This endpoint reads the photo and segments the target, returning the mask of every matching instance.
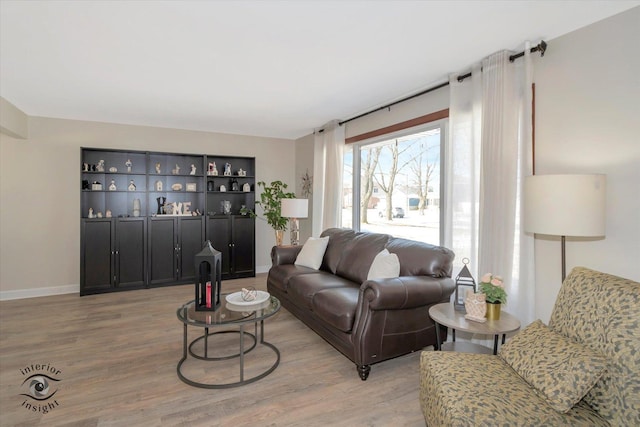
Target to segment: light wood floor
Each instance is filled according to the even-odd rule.
[[[176,374],[176,365],[182,354],[182,324],[176,317],[176,310],[183,303],[193,298],[193,286],[186,285],[89,296],[65,295],[0,302],[0,426],[360,426],[424,426],[418,398],[419,380],[419,352],[373,366],[369,379],[365,382],[360,380],[352,363],[284,309],[265,321],[265,339],[280,349],[281,357],[280,366],[267,377],[249,385],[223,390],[209,390],[191,387],[180,381]],[[54,397],[44,402],[56,401],[58,405],[46,414],[31,411],[22,406],[24,401],[34,402],[20,394],[25,392],[23,370],[33,364],[49,365],[60,371],[51,390],[58,389]],[[223,292],[232,292],[249,285],[265,290],[266,275],[254,278],[223,282]],[[194,362],[187,370],[192,375],[211,375],[216,362]],[[190,340],[200,333],[199,328],[189,328]]]

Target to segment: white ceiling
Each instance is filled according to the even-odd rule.
[[[29,115],[287,138],[302,137],[331,119],[345,119],[443,81],[449,73],[463,70],[473,62],[501,49],[522,50],[524,40],[550,40],[548,50],[554,49],[552,39],[599,20],[639,5],[640,1],[214,1],[24,1],[0,0],[0,95]]]

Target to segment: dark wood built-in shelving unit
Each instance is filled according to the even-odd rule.
[[[81,267],[80,290],[81,295],[158,286],[192,283],[195,277],[194,257],[202,248],[206,239],[211,240],[214,247],[223,254],[223,279],[255,276],[255,222],[242,208],[255,209],[255,158],[86,148],[81,148]],[[181,204],[180,213],[172,212],[159,205],[163,202]],[[213,175],[210,167],[214,162],[219,175]],[[225,175],[225,164],[230,164],[230,175]],[[227,213],[224,208],[224,201],[231,202]]]

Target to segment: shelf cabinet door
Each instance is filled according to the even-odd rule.
[[[255,222],[253,218],[246,216],[220,216],[218,217],[209,217],[207,224],[207,239],[211,241],[213,247],[222,253],[222,275],[223,279],[255,276]]]
[[[89,294],[107,290],[111,288],[115,280],[113,271],[114,257],[114,233],[112,219],[83,219],[81,223],[82,246],[81,251],[81,295]]]
[[[194,217],[178,217],[179,224],[178,245],[179,256],[178,259],[179,264],[178,275],[178,281],[195,281],[195,255],[203,249],[205,232],[204,217],[200,216]]]
[[[253,218],[246,216],[237,216],[232,219],[233,224],[232,229],[232,244],[233,274],[238,277],[246,277],[255,275],[255,222]]]
[[[146,225],[146,218],[133,218],[129,219],[120,219],[116,220],[116,256],[115,260],[116,272],[116,281],[115,286],[121,288],[140,288],[145,286],[146,282],[146,261],[147,254]]]
[[[221,272],[224,279],[228,278],[231,272],[230,268],[231,262],[231,223],[228,217],[208,217],[207,228],[207,238],[212,244],[213,248],[221,252],[222,256],[222,267]]]
[[[148,231],[149,275],[149,285],[168,284],[177,281],[177,243],[176,239],[177,233],[177,221],[172,217],[153,217],[149,219]]]

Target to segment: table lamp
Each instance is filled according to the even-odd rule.
[[[295,246],[299,245],[299,218],[307,218],[308,214],[308,199],[281,199],[281,217],[290,218],[290,235],[291,245]]]
[[[566,236],[583,237],[605,236],[606,176],[598,174],[583,175],[534,175],[525,178],[524,189],[524,227],[525,231],[541,234],[561,236],[562,282],[566,276],[565,241]]]

